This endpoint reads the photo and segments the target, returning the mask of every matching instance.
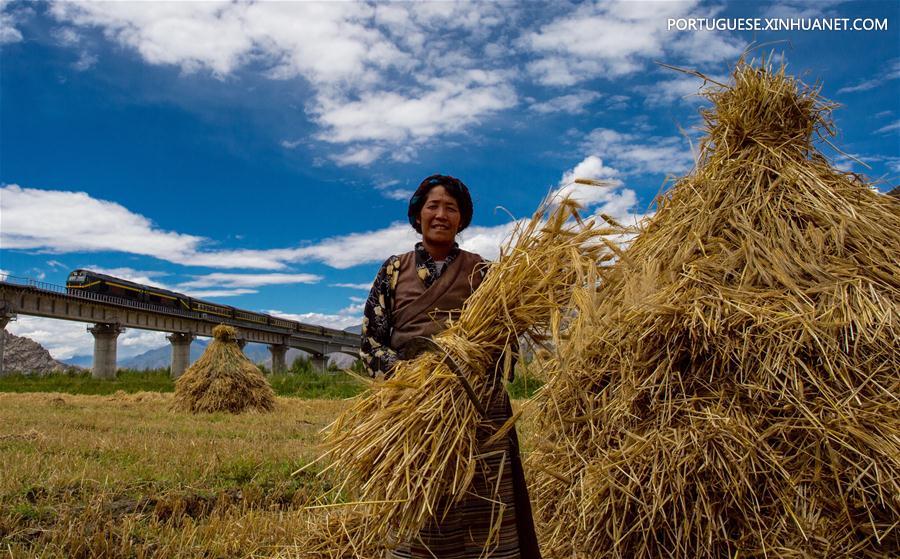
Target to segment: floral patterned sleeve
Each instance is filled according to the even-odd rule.
[[[360,356],[366,369],[370,376],[375,377],[379,372],[390,377],[391,371],[398,359],[398,355],[390,346],[393,324],[392,312],[394,295],[399,275],[399,266],[400,260],[398,256],[392,256],[383,264],[376,277],[365,305],[361,337]]]

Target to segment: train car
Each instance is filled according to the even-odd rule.
[[[190,310],[203,314],[204,314],[227,318],[234,318],[235,310],[233,307],[190,298]]]
[[[86,292],[101,294],[170,308],[175,308],[198,313],[204,315],[238,320],[285,329],[297,332],[322,336],[333,330],[318,326],[305,324],[264,314],[239,309],[229,306],[192,298],[179,293],[156,287],[148,286],[84,269],[76,269],[67,277],[66,286],[68,293],[75,294]]]
[[[301,333],[311,334],[316,335],[324,335],[325,331],[324,328],[320,326],[297,323],[296,322],[297,326],[296,330]]]
[[[142,285],[137,283],[84,269],[76,269],[69,274],[66,283],[67,292],[71,294],[86,292],[101,294],[170,308],[179,308],[185,310],[191,310],[189,298],[181,294],[160,288]]]
[[[267,315],[238,309],[234,309],[234,318],[247,321],[265,325],[270,325],[270,317]]]
[[[298,324],[297,322],[285,319],[276,317],[268,316],[269,322],[270,325],[275,327],[288,329],[289,330],[296,331]]]

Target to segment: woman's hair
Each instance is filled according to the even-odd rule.
[[[473,203],[467,186],[457,178],[445,175],[436,174],[428,177],[422,181],[410,199],[408,209],[408,218],[410,223],[417,232],[421,233],[421,227],[417,220],[423,208],[429,192],[433,187],[443,186],[449,195],[455,199],[460,211],[460,223],[458,232],[462,231],[470,224],[473,213]]]

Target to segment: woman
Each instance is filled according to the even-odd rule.
[[[407,213],[410,223],[423,238],[412,251],[388,258],[378,273],[365,306],[362,334],[361,358],[372,377],[390,377],[397,360],[413,358],[428,347],[416,340],[435,335],[445,328],[445,318],[458,310],[481,282],[485,268],[484,260],[476,254],[461,250],[456,242],[456,235],[470,224],[473,212],[472,200],[466,186],[455,177],[433,174],[423,181],[410,199]],[[398,547],[391,553],[394,558],[473,559],[486,556],[507,559],[540,559],[515,430],[509,436],[492,445],[479,448],[482,459],[469,493],[443,517],[426,525],[417,538]],[[506,390],[498,382],[499,389],[484,404],[490,425],[499,425],[512,415]],[[491,535],[487,532],[502,509],[500,529]],[[490,437],[491,429],[485,429],[482,440]]]

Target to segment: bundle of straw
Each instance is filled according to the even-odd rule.
[[[233,413],[240,413],[248,410],[262,412],[273,410],[275,405],[275,395],[267,380],[256,365],[246,358],[237,343],[235,327],[219,325],[213,329],[214,339],[205,350],[204,354],[176,380],[173,409],[195,413],[225,411]]]
[[[581,284],[605,252],[604,246],[595,242],[600,231],[591,222],[571,221],[578,207],[566,199],[553,208],[545,203],[528,223],[520,225],[479,288],[465,303],[458,320],[434,338],[434,349],[414,359],[400,362],[388,380],[375,383],[329,427],[325,440],[325,453],[343,488],[356,497],[373,520],[366,535],[367,541],[394,542],[414,537],[429,518],[438,518],[464,496],[477,469],[479,441],[478,431],[484,428],[499,438],[509,426],[484,425],[477,401],[485,403],[496,382],[505,377],[517,336],[530,334],[536,339],[561,317],[575,285]]]
[[[542,439],[526,464],[537,472],[531,495],[537,504],[541,542],[547,556],[563,558],[642,557],[883,557],[900,555],[900,201],[879,194],[856,176],[834,170],[816,150],[813,135],[831,132],[830,108],[814,91],[764,62],[758,67],[740,61],[733,74],[734,84],[706,90],[714,108],[703,112],[707,132],[698,166],[659,201],[658,210],[614,265],[597,270],[599,287],[572,296],[578,311],[549,365],[554,369],[540,396],[538,431]]]
[[[371,542],[363,543],[372,518],[360,510],[345,507],[337,508],[313,508],[297,512],[305,519],[305,527],[294,534],[293,545],[280,550],[274,556],[279,559],[372,559],[383,556],[384,548]]]

